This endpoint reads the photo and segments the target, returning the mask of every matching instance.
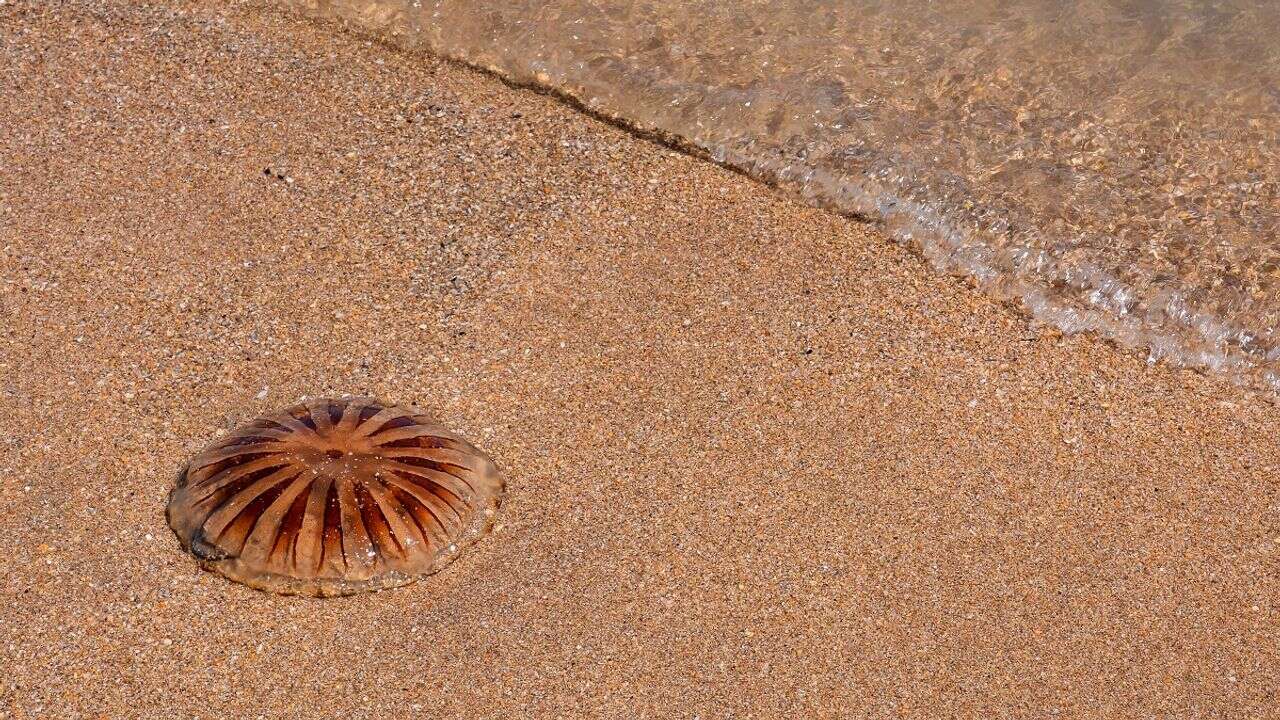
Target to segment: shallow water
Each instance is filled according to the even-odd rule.
[[[970,275],[993,294],[1020,299],[1031,313],[1068,331],[1095,330],[1172,362],[1221,370],[1241,379],[1280,389],[1280,77],[1280,3],[1263,0],[974,0],[948,3],[925,0],[786,0],[667,2],[659,0],[289,0],[322,14],[339,16],[523,82],[552,88],[636,127],[671,133],[764,180],[788,187],[812,202],[882,221],[895,238],[921,249],[937,267]]]

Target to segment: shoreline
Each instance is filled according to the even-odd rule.
[[[1025,315],[1068,334],[1094,333],[1150,361],[1224,377],[1273,403],[1280,401],[1280,377],[1269,365],[1265,325],[1251,329],[1244,310],[1218,312],[1197,297],[1206,287],[1169,285],[1162,291],[1146,286],[1150,279],[1128,278],[1120,268],[1107,269],[1104,258],[1081,264],[1069,262],[1045,246],[1047,234],[1037,231],[1012,245],[986,235],[980,227],[990,221],[937,211],[927,202],[900,195],[891,186],[911,181],[912,172],[891,169],[897,164],[849,175],[826,164],[786,156],[767,136],[759,138],[764,149],[752,149],[736,132],[752,137],[758,129],[748,125],[725,136],[698,123],[683,125],[643,99],[651,87],[668,79],[660,70],[637,79],[632,72],[582,72],[573,62],[500,60],[463,37],[417,29],[416,11],[393,0],[331,0],[318,9],[314,0],[293,0],[288,4],[300,17],[334,23],[343,30],[395,51],[428,52],[497,78],[509,86],[551,96],[597,120],[623,128],[635,136],[671,147],[778,189],[793,200],[875,225],[882,234],[926,257],[937,271],[965,278],[989,295],[1014,304]],[[467,36],[465,12],[455,16],[456,9],[425,25],[453,26]],[[980,208],[996,201],[978,182],[966,190]],[[505,36],[499,23],[486,31],[490,43],[521,43],[519,35]],[[549,41],[562,55],[582,39],[576,33]],[[576,52],[588,54],[602,50],[597,41],[584,41]],[[878,184],[864,176],[890,172],[897,180]],[[618,62],[636,72],[635,56],[624,51]],[[1139,154],[1158,153],[1159,142],[1130,149]],[[1021,227],[1034,226],[1031,217],[1001,219]],[[507,48],[507,55],[524,56],[541,50]],[[1006,96],[1003,101],[987,99],[995,106],[1022,101]],[[517,10],[504,20],[523,23]],[[1231,302],[1219,297],[1218,309],[1231,307]],[[873,97],[884,100],[875,88],[864,88]],[[732,31],[720,27],[710,31],[713,36]],[[1084,156],[1075,156],[1071,165],[1086,163]],[[706,99],[718,93],[692,91]],[[1254,312],[1253,323],[1266,321]],[[1062,209],[1044,208],[1050,216]],[[1171,136],[1164,143],[1179,144]]]
[[[801,204],[734,172],[654,144],[482,73],[242,2],[65,2],[0,7],[0,57],[17,75],[0,104],[0,158],[0,311],[12,321],[0,337],[0,535],[0,586],[10,608],[0,627],[0,717],[281,717],[299,713],[461,717],[772,717],[788,711],[816,717],[1264,716],[1278,696],[1279,409],[1220,379],[1147,364],[1098,338],[1031,329],[1012,306],[987,298],[866,226]],[[496,529],[443,572],[399,590],[321,601],[263,594],[199,569],[168,532],[163,509],[179,465],[226,427],[298,398],[334,393],[369,394],[424,407],[496,458],[508,487]]]

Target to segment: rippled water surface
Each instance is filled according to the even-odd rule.
[[[1177,362],[1211,367],[1280,387],[1280,150],[1280,3],[1273,0],[938,0],[784,0],[668,2],[649,0],[289,0],[323,14],[336,15],[524,82],[552,88],[632,125],[679,135],[717,158],[823,205],[881,220],[895,237],[922,250],[937,266],[973,276],[990,292],[1021,299],[1033,314],[1068,330],[1094,329]]]

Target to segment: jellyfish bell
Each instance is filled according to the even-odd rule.
[[[504,487],[493,461],[479,449],[419,411],[366,398],[315,399],[257,419],[234,430],[193,457],[182,470],[166,511],[170,525],[182,544],[206,568],[252,587],[277,593],[321,596],[346,595],[404,585],[441,569],[490,530]]]

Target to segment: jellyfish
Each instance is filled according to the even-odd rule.
[[[167,520],[185,549],[204,567],[250,587],[278,593],[318,596],[348,595],[404,585],[440,570],[490,530],[505,485],[491,459],[474,445],[417,410],[360,397],[311,400],[252,421],[229,433],[195,456],[184,467],[168,503]]]

